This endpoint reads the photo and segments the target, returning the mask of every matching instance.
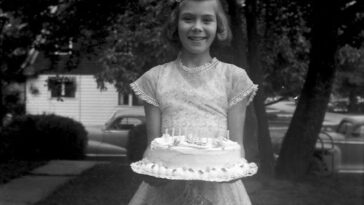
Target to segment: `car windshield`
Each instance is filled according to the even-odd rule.
[[[350,122],[349,122],[346,121],[342,122],[339,126],[337,130],[338,133],[345,134],[349,133],[352,128],[353,124]]]
[[[135,116],[121,116],[119,117],[118,117],[111,122],[110,125],[109,129],[124,130],[129,130],[135,127],[135,126],[143,123],[142,119],[139,118]]]

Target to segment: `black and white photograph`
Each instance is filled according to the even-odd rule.
[[[364,205],[364,0],[359,0],[0,0],[0,205],[349,205]]]

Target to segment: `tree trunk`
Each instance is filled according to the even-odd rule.
[[[313,24],[312,31],[310,58],[310,63],[306,79],[297,107],[290,125],[283,142],[276,168],[276,177],[294,180],[299,179],[307,174],[312,157],[314,152],[315,146],[322,123],[324,119],[333,83],[335,72],[335,55],[337,47],[337,19],[339,7],[338,6],[338,0],[323,0],[319,1],[312,1],[313,14],[312,19]]]
[[[255,97],[254,104],[255,112],[257,116],[258,124],[258,139],[259,157],[261,161],[260,166],[261,174],[269,177],[273,176],[274,161],[272,145],[269,132],[268,125],[267,116],[264,103],[264,92],[263,87],[260,87]],[[246,3],[246,15],[248,42],[248,61],[250,73],[253,81],[259,85],[262,85],[264,80],[263,76],[264,76],[260,60],[260,55],[259,51],[260,43],[260,37],[258,33],[258,18],[259,14],[257,11],[257,0],[248,0]]]
[[[230,20],[232,35],[231,50],[232,56],[232,60],[234,64],[242,68],[246,68],[248,64],[247,60],[246,37],[246,33],[243,32],[245,23],[243,21],[242,13],[243,11],[241,7],[237,5],[236,0],[227,0],[229,11]]]
[[[353,112],[357,112],[358,110],[358,101],[356,97],[357,95],[357,90],[356,86],[352,85],[349,92],[349,97],[348,108],[348,112],[353,113]]]
[[[4,126],[3,125],[3,119],[5,115],[5,110],[3,100],[3,67],[4,55],[2,47],[3,47],[3,29],[8,20],[6,16],[0,16],[0,127]]]
[[[245,124],[244,137],[244,143],[246,151],[246,158],[250,161],[254,161],[259,163],[259,173],[267,176],[271,176],[273,171],[273,153],[269,133],[266,113],[265,112],[265,107],[263,101],[263,91],[261,87],[255,98],[254,103],[248,106],[246,114],[247,119]],[[226,0],[229,10],[229,14],[231,22],[231,27],[233,35],[231,46],[232,60],[234,64],[240,67],[244,68],[250,67],[247,70],[253,81],[257,84],[261,84],[263,73],[260,65],[258,49],[259,37],[256,30],[256,23],[257,19],[251,19],[255,22],[254,27],[250,27],[251,33],[253,35],[255,35],[253,39],[246,44],[245,22],[243,20],[243,8],[238,5],[237,4],[236,0]],[[250,47],[254,47],[253,48],[249,50]],[[249,60],[246,59],[248,55]]]

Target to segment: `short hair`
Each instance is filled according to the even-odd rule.
[[[214,44],[223,45],[228,45],[232,38],[232,34],[230,28],[228,19],[220,0],[182,0],[172,11],[170,15],[168,20],[164,26],[163,32],[164,36],[169,43],[176,49],[180,49],[182,45],[181,46],[180,40],[178,34],[178,24],[180,11],[182,6],[188,1],[214,1],[216,4],[217,31],[212,47]]]

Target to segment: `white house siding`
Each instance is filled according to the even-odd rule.
[[[72,118],[86,125],[95,125],[104,124],[107,119],[112,112],[118,105],[118,95],[116,90],[112,84],[106,84],[108,89],[101,91],[97,88],[97,84],[93,75],[64,75],[67,76],[76,78],[76,89],[75,98],[62,98],[64,101],[59,101],[55,98],[51,98],[51,93],[48,89],[46,82],[46,80],[55,75],[41,75],[36,79],[28,80],[26,84],[26,112],[29,114],[36,114],[51,113]],[[38,89],[40,93],[36,94],[31,92],[31,87]]]
[[[112,112],[118,105],[118,94],[114,86],[110,84],[106,84],[107,90],[101,90],[97,88],[97,84],[93,76],[89,75],[90,76],[79,76],[81,77],[77,85],[81,88],[80,97],[80,110],[81,114],[80,117],[80,121],[86,124],[91,125],[100,124],[104,124],[109,116],[110,116]]]

